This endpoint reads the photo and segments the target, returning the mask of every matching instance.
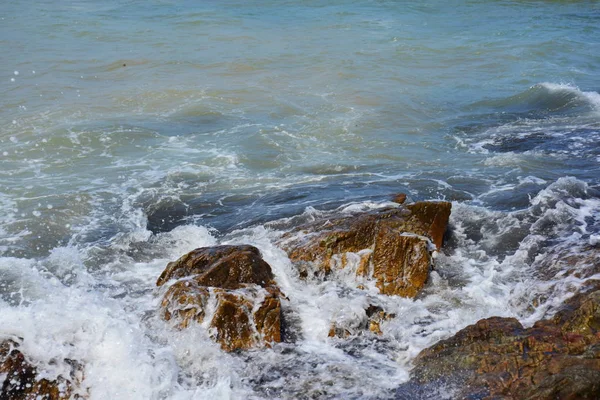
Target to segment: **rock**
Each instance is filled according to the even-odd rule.
[[[591,290],[575,296],[566,302],[563,308],[553,318],[536,322],[531,328],[525,329],[516,319],[495,317],[485,319],[465,328],[452,337],[422,351],[415,360],[410,382],[400,387],[398,391],[414,390],[415,385],[430,385],[436,382],[452,382],[457,388],[456,398],[491,398],[532,399],[600,399],[600,283]]]
[[[325,278],[333,271],[352,267],[358,279],[374,279],[382,294],[414,297],[426,282],[432,262],[430,243],[434,244],[437,249],[441,248],[451,209],[451,202],[417,202],[406,206],[385,208],[354,214],[345,214],[319,218],[312,222],[300,226],[283,236],[279,244],[288,254],[291,260],[299,269],[301,277],[307,277],[309,273]]]
[[[411,213],[405,229],[409,232],[425,236],[431,239],[438,250],[442,247],[444,235],[446,231],[451,210],[451,202],[439,202],[423,201],[410,204],[405,206]]]
[[[270,266],[262,258],[258,249],[252,246],[242,245],[238,246],[220,246],[200,248],[194,250],[174,262],[169,263],[156,283],[159,287],[172,279],[178,279],[167,291],[162,302],[163,319],[167,320],[176,319],[178,328],[185,328],[193,321],[200,323],[207,321],[213,337],[227,351],[251,348],[281,341],[281,315],[280,292],[274,281]]]
[[[163,285],[166,281],[194,275],[197,282],[205,286],[221,287],[227,289],[235,289],[241,284],[255,284],[263,286],[272,281],[273,277],[270,266],[263,260],[259,251],[256,247],[247,245],[237,246],[219,246],[198,248],[181,257],[177,261],[169,263],[157,281],[157,286]]]
[[[406,201],[407,197],[407,195],[403,193],[398,193],[400,194],[396,194],[393,198],[392,201],[398,203],[398,204],[402,204]]]
[[[349,319],[343,318],[338,320],[334,320],[331,324],[328,336],[331,337],[346,338],[353,335],[360,335],[367,331],[369,331],[376,335],[380,335],[383,333],[381,329],[381,324],[385,321],[395,318],[395,314],[388,313],[381,307],[373,305],[369,305],[364,311],[363,315],[356,318]]]
[[[381,329],[381,323],[388,320],[395,318],[396,316],[395,314],[386,312],[383,308],[376,306],[371,305],[367,308],[366,313],[369,319],[368,320],[369,326],[368,324],[369,331],[375,334],[380,335],[383,333]]]
[[[78,363],[71,360],[65,360],[66,363],[71,366],[71,372],[68,380],[62,376],[58,376],[56,380],[49,380],[45,378],[39,378],[38,368],[27,361],[25,356],[19,349],[20,346],[18,342],[11,340],[5,340],[0,343],[0,376],[4,377],[0,394],[0,399],[21,400],[37,399],[52,400],[80,399],[85,397],[74,392],[74,388],[80,384],[83,379],[83,367]]]
[[[384,226],[379,229],[373,254],[373,272],[377,280],[377,285],[383,295],[398,295],[404,297],[415,297],[419,290],[423,287],[427,280],[431,263],[430,253],[427,241],[417,236],[404,236],[388,226]]]

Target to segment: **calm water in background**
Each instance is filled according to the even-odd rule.
[[[299,397],[390,398],[408,375],[411,360],[421,349],[475,321],[493,315],[516,316],[527,324],[547,314],[581,283],[539,278],[535,263],[549,246],[597,246],[600,239],[600,82],[600,4],[593,1],[204,1],[106,1],[4,1],[0,17],[0,246],[0,334],[20,336],[29,355],[40,363],[70,357],[87,364],[85,386],[94,399]],[[337,206],[371,207],[396,192],[407,192],[412,199],[445,199],[453,201],[453,236],[424,295],[415,301],[390,298],[354,290],[350,281],[302,282],[283,253],[272,244],[281,232],[265,222],[299,215],[303,218]],[[273,267],[279,283],[290,299],[287,309],[297,321],[295,342],[238,355],[223,354],[199,327],[178,333],[155,316],[161,294],[153,284],[167,262],[200,245],[243,242],[257,245]],[[327,339],[330,321],[358,316],[369,301],[377,301],[401,317],[387,325],[383,338],[367,335],[348,340]],[[532,298],[541,293],[552,293],[539,307],[531,308]]]

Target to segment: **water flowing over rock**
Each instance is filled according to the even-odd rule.
[[[566,243],[560,246],[555,246],[549,249],[546,254],[540,257],[534,265],[538,278],[545,280],[560,280],[560,277],[568,276],[572,276],[578,279],[586,279],[600,273],[600,246],[596,246],[585,243],[581,244]]]
[[[400,399],[403,393],[411,393],[412,398],[430,398],[416,393],[423,393],[422,387],[433,386],[453,386],[456,391],[453,398],[568,399],[600,399],[600,284],[596,281],[590,290],[576,295],[565,302],[564,306],[553,318],[536,322],[531,328],[525,329],[516,319],[495,317],[485,319],[465,328],[452,337],[422,351],[414,362],[415,366],[411,373],[411,380],[397,391]]]
[[[382,322],[395,318],[396,315],[392,313],[388,313],[381,307],[373,305],[369,305],[365,312],[364,318],[358,318],[352,321],[345,321],[347,325],[342,325],[335,321],[332,322],[328,335],[330,337],[346,338],[353,335],[360,334],[367,330],[376,335],[381,335],[382,333],[381,326]],[[349,322],[351,326],[347,326]]]
[[[281,341],[281,313],[280,292],[273,279],[271,268],[262,258],[258,248],[246,245],[237,246],[220,246],[199,248],[168,264],[156,283],[161,286],[171,279],[178,279],[167,291],[162,302],[163,317],[167,320],[176,319],[178,327],[185,328],[193,321],[200,323],[208,321],[214,337],[224,350],[230,351],[260,346]]]
[[[427,280],[432,262],[431,254],[434,246],[440,250],[451,211],[451,202],[418,202],[411,204],[356,213],[348,213],[320,218],[296,228],[285,235],[279,243],[299,270],[301,276],[306,277],[311,271],[315,276],[326,277],[333,271],[353,267],[359,286],[361,280],[375,280],[377,287],[382,294],[415,297]]]
[[[74,393],[74,387],[80,384],[83,379],[83,367],[78,363],[71,360],[64,360],[71,368],[71,372],[68,379],[62,376],[58,376],[55,380],[51,380],[44,378],[40,378],[40,373],[39,368],[35,366],[27,360],[25,355],[19,349],[20,345],[16,341],[10,340],[5,340],[0,343],[0,377],[4,377],[0,394],[0,399],[13,400],[24,400],[35,399],[54,400],[79,399],[84,397]]]

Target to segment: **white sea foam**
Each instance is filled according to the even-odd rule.
[[[23,352],[42,369],[44,375],[54,379],[58,373],[68,377],[68,367],[63,360],[67,358],[81,362],[85,367],[85,388],[93,399],[112,398],[150,398],[156,395],[156,390],[169,375],[168,371],[173,367],[167,358],[151,356],[149,346],[139,322],[116,302],[105,297],[101,291],[90,291],[90,286],[76,287],[67,287],[39,272],[35,262],[2,258],[0,264],[4,268],[14,268],[15,264],[19,266],[20,280],[14,284],[20,287],[19,291],[23,301],[17,307],[2,303],[3,325],[1,335],[21,338]]]
[[[520,165],[529,158],[533,157],[530,153],[526,154],[522,153],[507,152],[498,154],[488,157],[484,161],[484,165],[489,166],[516,166]]]

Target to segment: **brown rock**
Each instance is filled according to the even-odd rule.
[[[406,208],[411,211],[410,225],[414,228],[410,232],[429,237],[436,246],[437,249],[441,249],[443,242],[443,238],[446,231],[451,210],[451,203],[447,202],[417,202],[412,204],[407,205]]]
[[[214,338],[224,350],[230,351],[249,348],[281,341],[281,315],[280,292],[273,280],[273,276],[270,266],[262,259],[259,250],[252,246],[218,246],[206,248],[199,248],[168,264],[157,283],[158,287],[172,278],[181,278],[167,290],[162,302],[162,312],[165,320],[176,319],[178,328],[186,328],[192,320],[201,323],[209,317]],[[211,309],[210,304],[215,304]]]
[[[279,290],[269,292],[261,304],[261,306],[254,314],[254,324],[257,330],[262,336],[262,341],[267,343],[282,342],[281,327],[281,304],[279,296]]]
[[[178,327],[182,328],[186,328],[192,320],[200,323],[205,319],[207,305],[210,298],[210,288],[197,284],[193,279],[188,280],[181,280],[173,284],[166,292],[161,303],[163,318],[168,321],[174,318],[178,321]]]
[[[194,275],[197,282],[205,286],[209,286],[234,289],[241,283],[253,283],[263,286],[272,281],[273,277],[270,266],[263,260],[259,251],[256,247],[247,245],[225,245],[219,246],[198,248],[186,254],[174,262],[169,263],[157,281],[157,286],[161,286],[168,280]]]
[[[507,397],[513,399],[591,399],[600,398],[600,285],[590,292],[578,294],[565,303],[564,308],[551,319],[537,322],[532,328],[524,329],[516,319],[495,317],[482,320],[461,330],[454,336],[422,351],[415,360],[410,382],[405,387],[417,384],[427,384],[438,381],[455,382],[459,388],[458,398],[500,398]]]
[[[432,261],[428,238],[438,249],[442,247],[443,236],[447,226],[452,203],[444,202],[419,202],[401,207],[379,209],[357,214],[346,214],[320,218],[310,223],[300,226],[282,237],[280,244],[298,268],[301,276],[307,276],[310,270],[316,275],[326,277],[334,269],[353,267],[357,276],[376,280],[376,284],[383,294],[414,297],[426,282]]]
[[[382,322],[395,318],[396,315],[385,311],[380,307],[371,305],[365,310],[368,317],[368,327],[371,332],[378,335],[382,334],[381,326]]]
[[[398,193],[400,194],[396,194],[393,198],[392,201],[398,203],[398,204],[402,204],[406,201],[407,197],[407,195],[403,193]]]
[[[78,394],[74,393],[74,387],[80,384],[83,378],[83,369],[81,365],[71,360],[65,360],[72,368],[69,379],[60,376],[55,380],[51,381],[44,378],[38,378],[38,368],[29,363],[26,359],[25,355],[19,350],[19,343],[12,340],[6,340],[0,343],[0,374],[6,374],[2,386],[0,394],[0,399],[13,400],[46,399],[44,400],[64,400],[73,398],[78,399],[83,397]]]
[[[384,225],[378,232],[375,249],[373,253],[373,263],[374,275],[377,280],[377,286],[384,295],[398,295],[404,297],[415,297],[419,290],[423,287],[427,280],[431,263],[430,253],[427,241],[417,236],[405,236]]]
[[[330,328],[329,332],[328,333],[328,337],[334,337],[345,338],[349,337],[352,333],[351,331],[345,328],[337,326],[334,322]]]

